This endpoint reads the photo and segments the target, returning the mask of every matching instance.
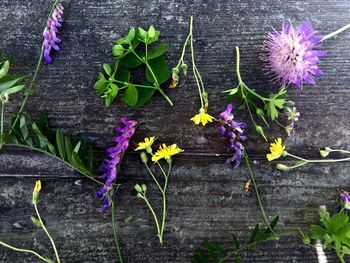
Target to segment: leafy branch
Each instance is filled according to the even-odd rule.
[[[235,263],[241,263],[240,252],[247,250],[259,251],[257,245],[267,241],[273,240],[277,240],[276,235],[270,230],[273,230],[278,222],[280,216],[276,216],[273,220],[265,230],[261,230],[259,224],[256,224],[255,228],[251,232],[249,240],[246,244],[240,242],[235,234],[231,232],[230,235],[230,240],[232,245],[232,249],[228,250],[221,245],[216,242],[205,241],[201,247],[196,250],[193,261],[195,263],[222,263],[226,262],[230,259],[233,259]]]
[[[232,102],[235,98],[242,102],[241,108],[246,108],[248,111],[250,117],[257,133],[267,140],[262,127],[258,125],[253,115],[253,113],[264,122],[267,127],[269,127],[266,117],[269,117],[272,121],[276,121],[280,125],[282,125],[287,131],[287,128],[277,121],[277,117],[278,118],[281,111],[288,107],[294,106],[294,103],[290,101],[287,101],[287,91],[285,87],[283,87],[276,93],[270,93],[267,97],[260,94],[254,89],[250,88],[242,79],[240,72],[240,55],[239,48],[237,45],[236,50],[236,72],[238,80],[238,83],[236,87],[223,91],[228,94],[227,99],[228,102]]]
[[[161,84],[167,82],[170,77],[170,72],[164,55],[168,50],[168,44],[163,43],[152,49],[149,46],[158,40],[160,32],[155,30],[152,25],[147,32],[140,27],[136,30],[132,27],[125,38],[118,39],[112,50],[115,60],[113,68],[107,64],[103,64],[104,72],[99,72],[99,79],[94,85],[95,94],[104,98],[106,106],[110,106],[120,91],[124,91],[122,96],[125,103],[132,107],[137,108],[143,106],[146,102],[150,100],[156,90],[163,96],[170,106],[174,106],[172,102],[162,89]],[[139,83],[135,83],[131,82],[131,69],[136,69],[141,67],[144,69],[145,79]]]

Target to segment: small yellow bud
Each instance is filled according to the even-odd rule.
[[[38,200],[39,193],[41,190],[41,181],[39,180],[37,180],[33,191],[32,203],[35,205],[37,204]]]
[[[289,171],[289,167],[283,164],[280,163],[276,165],[276,168],[283,171]]]

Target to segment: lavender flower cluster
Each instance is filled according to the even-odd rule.
[[[43,52],[44,60],[46,64],[51,64],[52,60],[50,56],[51,49],[54,49],[55,51],[59,51],[60,49],[58,45],[62,41],[57,36],[58,30],[62,25],[60,24],[64,21],[62,17],[64,8],[62,4],[58,3],[54,8],[52,13],[50,17],[48,18],[47,25],[44,30],[43,37],[44,38],[43,45]]]
[[[244,129],[248,126],[242,122],[236,122],[232,113],[233,108],[233,104],[228,104],[226,108],[223,112],[219,114],[218,119],[220,125],[218,126],[220,135],[223,137],[228,138],[230,143],[227,151],[234,151],[234,155],[232,157],[228,158],[226,162],[231,165],[232,169],[236,168],[240,165],[244,152],[244,147],[241,142],[242,141],[246,140],[246,136],[244,134]]]
[[[103,206],[102,208],[102,212],[108,211],[111,205],[113,192],[113,183],[115,182],[117,174],[117,165],[120,163],[123,156],[129,145],[130,139],[134,134],[136,130],[137,120],[128,120],[121,117],[120,124],[115,127],[117,135],[113,140],[116,144],[115,146],[111,147],[106,150],[107,156],[101,169],[103,173],[101,177],[105,185],[97,192],[96,196],[102,199]]]

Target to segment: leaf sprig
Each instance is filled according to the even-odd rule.
[[[96,94],[104,98],[106,106],[110,106],[120,91],[123,91],[123,101],[132,107],[138,108],[142,106],[150,100],[156,90],[166,99],[170,106],[174,106],[172,102],[162,89],[161,84],[167,82],[170,77],[170,73],[168,65],[164,55],[168,50],[168,44],[163,43],[151,49],[150,45],[154,44],[158,39],[160,35],[160,31],[155,30],[154,26],[150,26],[149,30],[147,31],[140,27],[136,30],[132,27],[125,38],[118,39],[112,50],[115,60],[113,68],[107,64],[103,64],[104,72],[99,72],[99,80],[95,83],[94,88]],[[131,75],[131,69],[143,68],[145,80],[139,83],[134,83],[130,81],[134,79]]]
[[[30,149],[46,153],[62,161],[89,178],[95,180],[91,177],[93,169],[93,155],[92,146],[83,140],[79,140],[76,136],[72,136],[68,134],[64,134],[59,130],[54,131],[49,126],[46,114],[45,112],[41,112],[39,120],[37,122],[33,121],[30,117],[23,113],[19,114],[19,121],[12,127],[11,134],[9,133],[4,134],[4,142],[8,145],[16,146]]]
[[[340,212],[333,214],[331,217],[325,206],[321,207],[319,212],[320,220],[321,225],[311,225],[309,230],[310,236],[299,229],[301,237],[303,241],[306,245],[311,245],[311,240],[321,240],[324,249],[335,250],[340,262],[345,263],[344,256],[346,255],[350,255],[350,223],[348,213],[344,208]]]
[[[276,216],[270,224],[270,226],[264,230],[260,230],[259,224],[257,224],[251,233],[249,240],[246,244],[242,244],[234,233],[230,232],[230,238],[232,245],[232,250],[227,250],[221,245],[216,242],[206,241],[203,244],[200,248],[195,251],[193,262],[196,263],[222,263],[226,262],[230,259],[233,259],[235,263],[241,263],[240,253],[245,250],[249,250],[258,251],[257,245],[263,242],[271,240],[277,240],[276,236],[271,230],[273,230],[278,222],[280,216]]]
[[[287,130],[287,128],[279,122],[277,120],[280,114],[286,107],[290,107],[295,104],[291,101],[287,101],[287,91],[285,87],[283,87],[276,93],[270,93],[267,97],[260,94],[255,90],[247,86],[244,82],[241,77],[240,70],[240,58],[239,47],[236,47],[236,72],[238,80],[238,83],[236,87],[223,91],[228,94],[227,99],[228,102],[232,102],[235,98],[242,102],[241,108],[246,108],[248,111],[250,117],[257,133],[267,140],[262,126],[258,125],[254,118],[253,113],[264,122],[267,127],[269,127],[266,117],[270,118],[271,120],[276,122]]]

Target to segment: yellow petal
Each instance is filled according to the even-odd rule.
[[[34,188],[34,192],[38,192],[36,193],[40,192],[41,188],[41,181],[39,180],[37,180]]]

